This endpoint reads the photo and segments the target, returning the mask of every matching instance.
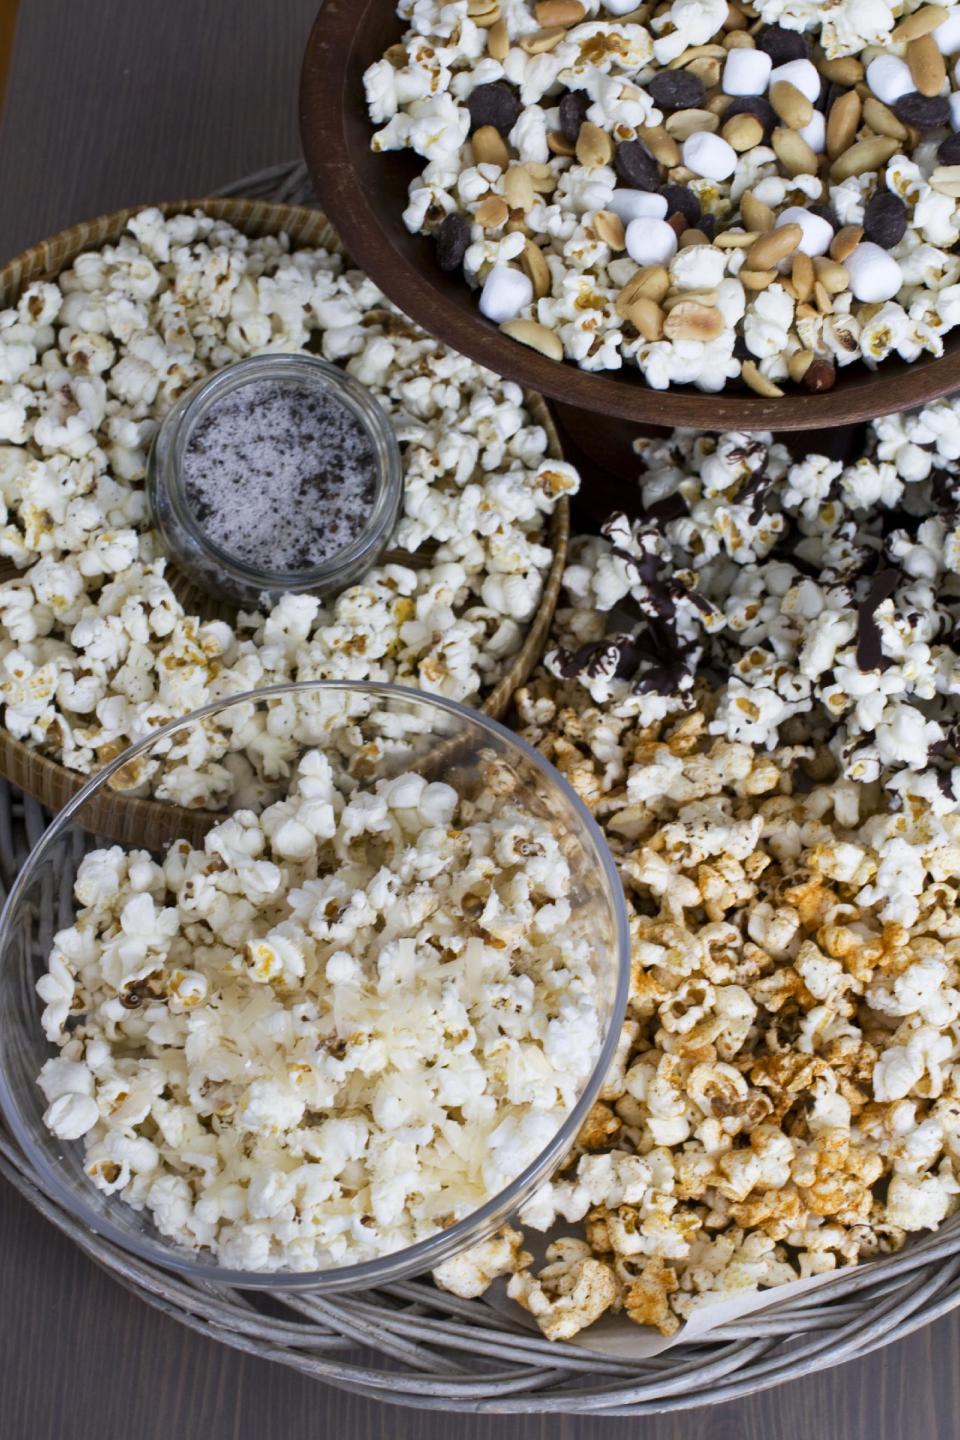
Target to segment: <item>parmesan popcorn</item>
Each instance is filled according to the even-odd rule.
[[[603,1026],[595,937],[571,914],[572,875],[554,827],[518,807],[482,761],[477,799],[411,771],[369,785],[337,783],[326,752],[307,750],[286,796],[257,813],[242,808],[207,833],[202,850],[175,841],[158,864],[142,851],[93,850],[76,873],[76,922],[56,936],[48,970],[38,983],[46,1034],[60,1049],[40,1073],[50,1131],[64,1140],[84,1139],[86,1172],[97,1187],[148,1213],[163,1236],[239,1270],[312,1270],[368,1260],[404,1248],[463,1219],[516,1178],[552,1140],[597,1062]],[[471,1266],[448,1262],[455,1285],[478,1291],[517,1261],[518,1247],[491,1240]]]

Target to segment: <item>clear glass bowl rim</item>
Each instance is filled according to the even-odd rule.
[[[186,573],[190,574],[189,558],[179,559],[152,493],[163,485],[172,515],[201,553],[206,553],[233,583],[251,592],[284,593],[329,588],[356,565],[373,564],[395,525],[404,489],[403,458],[392,421],[372,391],[339,366],[307,351],[268,351],[245,357],[211,372],[194,383],[163,418],[151,446],[146,485],[151,521]],[[360,420],[373,446],[378,469],[377,490],[367,524],[350,543],[316,566],[299,571],[277,571],[251,566],[218,545],[199,527],[186,500],[181,464],[185,433],[203,416],[205,405],[271,370],[298,371],[323,383]],[[159,473],[169,467],[171,476]]]
[[[366,1289],[418,1275],[482,1239],[507,1220],[570,1149],[599,1092],[614,1055],[628,1001],[631,953],[628,916],[621,881],[601,830],[573,788],[542,754],[503,724],[460,703],[413,688],[378,682],[307,681],[265,687],[221,699],[170,722],[124,751],[95,774],[59,812],[33,849],[16,877],[0,914],[0,960],[5,964],[11,928],[35,870],[94,792],[106,785],[112,775],[176,730],[232,706],[313,690],[367,694],[434,707],[463,722],[484,729],[520,752],[571,804],[596,855],[610,899],[616,930],[616,988],[606,1033],[596,1063],[582,1094],[553,1139],[530,1165],[506,1187],[454,1225],[408,1247],[363,1263],[316,1271],[248,1271],[226,1268],[168,1245],[161,1239],[138,1238],[87,1207],[61,1179],[57,1168],[35,1144],[7,1082],[5,1066],[0,1063],[0,1111],[47,1195],[90,1230],[146,1263],[152,1263],[198,1281],[247,1289],[338,1292]],[[0,1020],[0,1053],[4,1045]]]

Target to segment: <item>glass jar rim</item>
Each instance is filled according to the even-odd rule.
[[[403,488],[402,457],[395,432],[388,415],[372,392],[340,367],[306,351],[268,351],[230,363],[203,377],[187,390],[163,420],[154,439],[149,472],[151,486],[163,485],[173,516],[201,553],[206,553],[241,588],[251,591],[283,593],[327,588],[382,544],[385,530],[394,524]],[[217,400],[258,379],[277,381],[305,379],[321,392],[332,393],[360,423],[372,442],[377,463],[377,488],[371,513],[361,532],[347,545],[317,565],[295,571],[273,570],[248,564],[215,542],[198,522],[186,498],[183,480],[183,452],[194,428]],[[177,555],[163,525],[160,532]]]

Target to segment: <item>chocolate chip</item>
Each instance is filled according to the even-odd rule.
[[[510,86],[502,81],[494,81],[476,87],[468,97],[467,104],[471,121],[471,132],[487,125],[493,125],[504,137],[512,129],[521,112],[520,101]]]
[[[659,108],[667,113],[690,108],[700,108],[705,98],[705,87],[702,79],[688,70],[663,70],[649,81],[646,88]]]
[[[614,164],[617,175],[624,183],[632,188],[649,191],[658,189],[660,182],[660,170],[657,161],[641,142],[635,140],[621,143],[616,148]]]
[[[879,572],[871,579],[865,599],[858,607],[858,631],[856,653],[858,668],[864,672],[876,669],[883,670],[889,667],[893,662],[883,654],[881,633],[875,618],[876,609],[893,594],[902,577],[898,569],[888,568]]]
[[[700,219],[699,224],[699,228],[706,236],[708,240],[712,241],[716,233],[716,216],[712,214],[703,214]]]
[[[925,96],[914,92],[902,96],[894,102],[893,109],[898,118],[906,124],[911,125],[922,131],[947,126],[950,121],[950,104],[947,96]]]
[[[470,242],[470,226],[463,216],[456,213],[447,215],[436,233],[437,258],[441,269],[447,272],[455,271],[461,266],[465,252]]]
[[[573,91],[565,93],[559,102],[559,120],[561,132],[566,140],[572,144],[576,143],[582,123],[585,121],[587,111],[591,104],[591,99],[585,91]]]
[[[940,163],[946,165],[953,165],[960,164],[960,130],[943,140],[938,148],[937,157]]]
[[[687,220],[683,214],[679,211],[668,212],[667,221],[678,237],[690,228]]]
[[[801,383],[803,388],[812,393],[823,393],[833,388],[836,378],[836,368],[834,364],[825,358],[819,357],[813,360],[802,377]]]
[[[839,221],[833,209],[828,205],[819,203],[815,203],[807,206],[809,213],[816,215],[825,220],[832,226],[835,231],[840,228]]]
[[[661,188],[660,194],[666,199],[668,208],[668,215],[679,212],[690,226],[695,226],[699,223],[701,215],[701,207],[698,197],[689,187],[678,184],[669,184]]]
[[[764,96],[745,96],[736,98],[723,112],[724,122],[739,114],[747,114],[754,115],[763,125],[765,134],[768,135],[781,123],[769,101]]]
[[[866,206],[864,217],[864,234],[866,239],[875,243],[885,249],[890,249],[898,243],[905,233],[907,222],[907,209],[903,201],[896,195],[889,191],[878,191]]]
[[[796,31],[786,29],[778,25],[772,25],[761,31],[756,38],[756,47],[769,55],[775,67],[796,59],[805,59],[809,57],[808,45],[803,35]]]

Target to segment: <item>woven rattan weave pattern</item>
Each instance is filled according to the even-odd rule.
[[[196,1284],[140,1263],[81,1228],[41,1191],[19,1151],[0,1128],[0,1171],[37,1209],[115,1279],[149,1303],[189,1327],[238,1349],[284,1364],[334,1386],[409,1407],[489,1414],[602,1414],[631,1417],[685,1409],[732,1400],[856,1358],[903,1337],[960,1305],[960,1216],[892,1257],[867,1263],[806,1296],[770,1308],[643,1362],[614,1359],[571,1344],[552,1344],[478,1301],[465,1301],[438,1291],[425,1279],[355,1296],[328,1299],[266,1291],[283,1306],[284,1319],[263,1312],[249,1295],[224,1287]],[[5,888],[48,821],[40,806],[0,781],[0,877]],[[289,163],[238,183],[222,193],[270,197],[290,202],[310,198],[302,165]]]

